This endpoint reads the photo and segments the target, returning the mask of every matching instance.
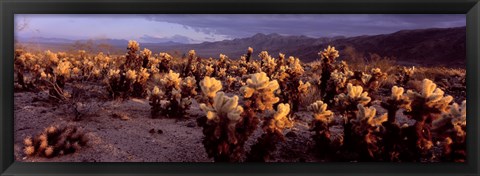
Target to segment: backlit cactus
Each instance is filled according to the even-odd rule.
[[[53,156],[64,155],[79,151],[82,147],[86,145],[88,141],[88,138],[83,131],[79,129],[75,126],[67,126],[60,128],[50,126],[41,133],[37,135],[33,138],[32,137],[28,137],[24,139],[24,151],[25,155],[30,156],[55,157]]]
[[[242,87],[240,90],[243,94],[244,98],[251,100],[252,105],[250,106],[260,111],[269,110],[273,110],[273,104],[277,103],[280,99],[274,95],[279,87],[279,83],[275,80],[271,81],[264,72],[252,74],[250,79],[246,80],[247,85]]]
[[[331,138],[331,133],[329,129],[333,121],[334,113],[327,109],[328,105],[319,100],[308,106],[308,110],[313,113],[313,119],[311,125],[310,130],[316,132],[312,137],[315,142],[315,148],[320,157],[324,158],[328,155],[331,155],[332,148],[330,147],[332,139]]]
[[[293,126],[293,122],[288,118],[290,111],[290,105],[281,103],[277,105],[277,109],[273,116],[268,118],[264,120],[263,127],[264,132],[261,137],[258,138],[256,143],[252,146],[250,151],[247,157],[247,161],[260,162],[258,161],[264,162],[271,158],[270,154],[276,150],[276,143],[285,141],[283,131],[286,128],[290,128]]]
[[[215,161],[220,162],[237,162],[241,160],[241,157],[244,152],[243,147],[245,141],[240,140],[242,133],[238,131],[237,125],[241,125],[243,109],[242,107],[238,105],[238,96],[228,97],[222,92],[217,92],[212,105],[200,104],[200,108],[206,113],[206,122],[200,126],[202,126],[204,135],[203,143],[207,152],[208,156],[214,158]]]

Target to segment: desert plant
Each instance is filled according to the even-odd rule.
[[[139,58],[137,54],[138,50],[139,52],[140,47],[139,43],[133,40],[130,40],[127,47],[128,51],[126,58],[125,67],[126,69],[139,70],[143,63],[143,59]]]
[[[159,53],[159,58],[160,56],[159,61],[160,59],[159,67],[159,71],[164,73],[169,72],[171,66],[171,62],[173,59],[173,57],[167,53]]]
[[[211,107],[205,104],[200,104],[200,108],[206,113],[206,121],[202,123],[204,137],[203,139],[203,143],[209,157],[213,157],[216,162],[235,162],[240,161],[244,151],[243,146],[245,142],[240,136],[245,135],[236,127],[241,125],[242,119],[241,113],[243,112],[243,108],[238,105],[238,96],[228,97],[222,92],[217,92]]]
[[[324,98],[324,102],[328,103],[332,100],[334,95],[328,94],[327,91],[327,86],[334,68],[333,62],[334,64],[335,60],[335,59],[339,57],[339,53],[335,48],[335,47],[328,46],[327,48],[322,51],[318,53],[321,58],[322,62],[322,70],[320,84],[320,89],[321,93]]]
[[[311,123],[311,126],[310,130],[316,132],[312,137],[315,142],[315,150],[319,153],[320,157],[324,157],[331,154],[332,150],[330,147],[331,140],[330,137],[331,136],[329,128],[333,120],[334,113],[327,109],[327,104],[323,102],[319,100],[307,107],[309,111],[313,112],[313,119]]]
[[[460,107],[457,103],[452,104],[447,112],[443,113],[441,118],[433,121],[433,126],[432,131],[439,136],[439,144],[442,145],[443,153],[442,158],[444,161],[465,162],[466,160],[466,101],[463,101]]]
[[[399,68],[399,71],[397,73],[397,84],[405,86],[412,77],[415,72],[415,68],[414,66],[411,68],[403,67]]]
[[[277,80],[270,80],[266,73],[262,72],[261,73],[251,74],[251,78],[246,81],[247,85],[242,87],[240,90],[243,94],[246,101],[248,101],[247,105],[257,111],[263,112],[265,110],[273,110],[273,104],[277,103],[280,99],[275,96],[275,91],[277,91],[279,87]]]
[[[413,153],[406,157],[414,160],[418,160],[422,158],[428,157],[428,155],[431,155],[431,150],[433,146],[431,131],[432,121],[438,118],[439,115],[446,112],[450,102],[454,99],[450,96],[444,96],[444,92],[436,86],[437,85],[428,79],[424,79],[422,83],[422,89],[420,93],[409,90],[407,91],[407,95],[411,101],[411,111],[404,112],[408,117],[415,120],[415,125],[408,128],[406,133],[408,140],[409,148]]]
[[[84,132],[79,129],[75,126],[68,126],[60,128],[50,126],[41,133],[37,135],[33,138],[32,137],[28,137],[24,139],[24,153],[28,156],[34,156],[53,157],[58,155],[62,155],[72,153],[78,151],[88,143],[88,139]]]
[[[250,151],[247,157],[247,161],[260,162],[264,162],[271,158],[271,153],[276,150],[276,144],[279,142],[284,142],[285,138],[282,131],[286,128],[290,128],[293,126],[293,122],[288,118],[290,111],[290,105],[281,103],[277,105],[277,110],[272,117],[267,117],[264,121],[262,126],[264,133],[258,138],[256,143],[252,146]]]
[[[214,78],[213,78],[206,76],[200,83],[201,89],[203,93],[201,98],[199,102],[205,103],[205,104],[209,105],[213,104],[213,100],[217,92],[221,90],[222,88],[222,86],[221,81],[217,80]]]
[[[383,140],[384,146],[385,147],[384,152],[384,160],[389,161],[394,161],[399,159],[398,156],[400,145],[397,141],[402,141],[401,134],[401,130],[400,126],[396,122],[396,115],[398,110],[403,109],[408,110],[412,110],[410,106],[411,102],[408,97],[408,96],[404,94],[404,89],[401,87],[393,86],[391,90],[391,96],[382,102],[381,101],[381,106],[387,110],[388,117],[386,122],[382,124],[385,128],[385,132]]]
[[[267,74],[268,77],[272,77],[271,76],[275,70],[277,64],[276,63],[275,58],[271,57],[268,53],[267,51],[263,51],[259,54],[259,58],[261,58],[261,62],[262,70],[263,71]]]
[[[134,97],[143,98],[146,96],[147,92],[147,82],[150,76],[150,72],[149,74],[146,68],[141,68],[137,76],[136,77],[135,81],[132,86],[132,94]]]
[[[193,77],[187,77],[184,79],[181,78],[179,73],[176,73],[171,70],[165,77],[160,80],[160,88],[156,86],[153,89],[150,97],[151,113],[152,118],[157,117],[159,112],[163,112],[161,113],[168,117],[184,118],[187,113],[186,111],[189,109],[192,102],[192,99],[197,93],[195,89],[196,85],[196,82]]]
[[[376,109],[372,107],[365,107],[361,104],[357,105],[358,110],[356,114],[355,118],[351,119],[350,121],[352,129],[350,132],[353,134],[345,134],[345,136],[352,136],[351,140],[347,147],[350,148],[350,151],[355,151],[354,153],[358,154],[358,160],[365,161],[373,161],[380,156],[381,152],[380,144],[379,143],[380,129],[383,122],[387,121],[387,114],[384,114],[376,118],[375,117],[376,113]]]

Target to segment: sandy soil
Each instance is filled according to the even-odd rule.
[[[14,124],[15,134],[14,142],[15,160],[23,162],[213,162],[213,159],[208,158],[202,143],[202,128],[197,126],[196,119],[202,114],[197,103],[194,102],[189,112],[190,118],[182,120],[164,118],[150,119],[150,106],[146,99],[133,99],[122,101],[115,101],[107,100],[104,93],[100,91],[102,87],[94,86],[83,88],[90,91],[81,93],[93,98],[78,100],[79,110],[83,115],[80,121],[75,121],[72,104],[59,104],[52,102],[48,99],[48,91],[36,92],[14,92],[14,114],[15,120]],[[27,157],[23,152],[23,139],[28,136],[36,135],[45,128],[51,126],[76,125],[82,129],[90,139],[87,146],[75,153],[51,158],[37,157]],[[308,117],[312,116],[306,112],[300,112],[295,127],[286,133],[292,131],[287,137],[285,143],[278,145],[279,149],[273,155],[272,161],[315,161],[311,154],[309,149],[312,143],[308,129]],[[246,144],[247,151],[261,133],[259,128]]]

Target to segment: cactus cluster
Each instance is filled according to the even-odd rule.
[[[449,79],[435,78],[439,86],[429,79],[424,79],[420,86],[415,85],[422,67],[402,67],[398,70],[366,66],[360,69],[348,66],[347,61],[336,61],[341,56],[335,47],[329,46],[318,53],[320,60],[313,63],[302,63],[299,58],[281,53],[276,56],[270,55],[266,50],[254,55],[253,48],[249,47],[244,55],[236,59],[220,53],[218,58],[203,58],[192,49],[179,58],[178,53],[171,54],[163,53],[155,54],[147,48],[140,50],[139,42],[129,41],[126,55],[117,56],[101,53],[90,55],[85,51],[74,53],[53,52],[49,51],[34,54],[19,50],[15,50],[16,91],[49,91],[51,97],[56,100],[74,102],[72,83],[91,84],[103,79],[110,99],[136,97],[150,100],[152,117],[188,118],[196,116],[187,111],[198,102],[203,113],[196,119],[203,132],[203,144],[209,157],[222,162],[257,161],[272,161],[278,143],[286,141],[284,134],[299,120],[304,120],[301,111],[308,110],[312,117],[308,119],[311,137],[315,143],[313,147],[322,161],[426,161],[440,148],[441,160],[464,162],[466,158],[466,101],[460,105],[455,103],[451,93],[456,90],[447,89]],[[35,137],[25,139],[25,154],[50,157],[75,151],[85,144],[83,135],[74,128],[58,128],[52,127]],[[456,82],[464,84],[465,79],[460,76]],[[255,132],[261,133],[257,139],[251,139]],[[246,146],[247,141],[253,142],[250,146]],[[384,83],[391,78],[390,85]],[[410,122],[401,124],[405,119]]]
[[[59,128],[57,127],[51,126],[47,128],[42,132],[34,137],[28,137],[23,140],[24,146],[24,151],[25,155],[29,156],[33,156],[52,157],[60,155],[64,155],[78,151],[88,143],[88,139],[84,132],[75,126],[67,126]]]

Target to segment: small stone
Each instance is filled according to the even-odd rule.
[[[152,128],[153,129],[149,130],[149,133],[153,134],[154,132],[155,134],[155,130]]]
[[[163,134],[163,131],[159,129],[157,132],[159,134]]]
[[[194,122],[191,122],[187,123],[188,124],[185,126],[190,127],[192,128],[197,126],[196,125]]]

